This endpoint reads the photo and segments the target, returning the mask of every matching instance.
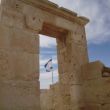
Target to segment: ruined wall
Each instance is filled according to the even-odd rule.
[[[50,100],[49,94],[48,93],[49,89],[44,89],[43,91],[41,88],[40,93],[40,100],[41,110],[48,110],[47,106],[48,107],[50,107],[51,103],[50,104],[48,103]]]
[[[110,83],[110,78],[108,77],[104,77],[102,76],[103,72],[104,66],[101,62],[97,61],[96,62],[92,62],[84,65],[81,67],[81,77],[83,81],[83,84],[81,85],[73,85],[70,87],[70,91],[71,99],[71,104],[69,108],[73,110],[109,110],[110,108],[110,91],[109,87]],[[62,97],[60,96],[66,92],[68,88],[66,86],[63,92],[61,94],[59,83],[56,84],[52,85],[50,89],[42,93],[41,94],[41,100],[42,110],[51,110],[53,108],[55,110],[63,110]],[[68,99],[64,95],[63,100],[65,100],[65,97],[68,102],[70,99]]]
[[[59,83],[51,87],[50,91],[46,93],[48,97],[46,98],[46,102],[48,106],[47,110],[52,108],[58,110],[110,110],[109,94],[110,90],[109,91],[109,86],[110,78],[102,78],[101,74],[101,70],[103,67],[103,65],[99,63],[90,63],[89,65],[87,50],[87,44],[85,30],[85,26],[88,21],[86,18],[77,16],[77,14],[50,2],[42,0],[3,0],[0,9],[0,110],[21,110],[19,109],[27,110],[40,110],[40,98],[39,75],[39,38],[38,34],[43,34],[55,37],[57,40],[58,61],[59,77]],[[54,103],[52,107],[52,102]]]
[[[60,100],[61,104],[61,108],[59,109],[66,110],[71,110],[71,93],[70,95],[71,86],[81,84],[80,78],[80,74],[79,70],[80,66],[88,62],[87,48],[86,41],[85,30],[84,26],[87,24],[88,20],[87,18],[77,16],[77,14],[68,10],[64,8],[58,7],[57,5],[47,1],[41,0],[2,0],[0,12],[0,37],[1,53],[1,57],[0,64],[3,65],[0,70],[1,82],[1,94],[0,105],[1,109],[8,109],[12,110],[21,109],[40,109],[39,99],[40,95],[39,80],[38,82],[39,76],[39,39],[38,34],[43,34],[56,37],[57,38],[58,48],[59,77],[60,81],[59,83],[61,98]],[[9,101],[11,97],[13,100]],[[7,93],[7,89],[9,92]]]
[[[60,92],[59,83],[57,83],[52,85],[51,84],[50,89],[46,90],[43,92],[42,91],[40,97],[41,103],[41,110],[63,110],[62,100]]]
[[[102,73],[103,74],[104,73],[103,69],[104,71],[104,66],[101,62],[97,61],[95,62],[93,62],[82,66],[82,77],[84,82],[83,87],[83,97],[85,105],[85,106],[82,107],[83,109],[88,110],[88,109],[91,110],[109,110],[110,108],[110,88],[109,90],[110,82],[110,77],[103,77]]]
[[[71,92],[71,87],[73,88],[77,88],[81,89],[81,84],[82,86],[83,82],[80,75],[81,75],[80,67],[84,64],[88,63],[87,47],[86,40],[85,30],[83,26],[75,24],[74,25],[73,31],[72,31],[63,39],[57,39],[58,45],[58,58],[59,72],[59,76],[60,82],[59,80],[59,85],[62,90],[61,91],[63,102],[64,107],[63,110],[72,110],[75,108],[71,106],[73,105],[73,102],[71,100],[72,94],[70,94]],[[78,99],[79,97],[77,96],[77,100]]]
[[[2,0],[2,3],[0,7],[0,110],[40,110],[40,105],[39,98],[40,100],[39,80],[38,82],[39,76],[39,39],[38,35],[29,30],[25,28],[26,24],[25,17],[21,11],[21,7],[18,8],[18,5],[15,0]],[[20,6],[23,5],[21,2]]]
[[[40,94],[40,100],[41,110],[52,110],[53,108],[53,98],[52,93],[53,95],[52,89],[47,89],[49,90],[46,90]]]

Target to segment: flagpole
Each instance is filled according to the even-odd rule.
[[[52,86],[54,82],[53,73],[53,66],[52,68]]]
[[[54,83],[53,70],[53,63],[52,66],[52,91],[53,89],[52,94],[52,110],[54,109],[54,89],[53,85]]]
[[[54,80],[53,73],[53,63],[52,65],[52,86],[54,84]]]

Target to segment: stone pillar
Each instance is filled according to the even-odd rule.
[[[24,28],[25,22],[25,18],[23,14],[17,10],[11,10],[9,6],[11,6],[9,5],[15,1],[12,0],[8,1],[6,0],[2,0],[1,10],[0,14],[0,110],[40,110],[40,96],[39,77],[39,37],[37,33],[36,34]],[[16,7],[17,9],[17,3],[16,5],[15,9]]]
[[[77,102],[74,102],[77,100],[73,100],[72,96],[75,95],[73,96],[77,95],[76,97],[79,101],[80,99],[78,98],[80,98],[76,93],[78,87],[79,92],[81,91],[81,97],[83,94],[81,90],[82,86],[83,82],[82,81],[80,69],[81,65],[82,65],[88,62],[87,48],[85,32],[85,28],[83,26],[77,25],[76,24],[76,29],[75,29],[71,32],[68,33],[68,35],[60,37],[57,39],[58,47],[58,60],[59,72],[59,76],[60,82],[59,82],[62,98],[62,104],[63,110],[74,110],[76,105],[77,105]],[[72,89],[73,87],[76,91],[72,91],[73,89]]]

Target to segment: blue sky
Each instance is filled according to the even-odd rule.
[[[49,0],[57,4],[61,7],[62,6],[78,13],[78,15],[83,16],[84,16],[90,19],[90,23],[86,26],[86,30],[88,45],[88,53],[90,61],[100,60],[101,61],[107,66],[110,66],[110,11],[109,13],[110,7],[110,0]],[[54,38],[50,38],[43,36],[41,36],[40,39],[41,50],[40,57],[40,67],[41,73],[40,78],[41,84],[41,88],[49,88],[49,84],[51,83],[51,73],[46,73],[43,66],[48,60],[52,55],[53,60],[54,70],[54,82],[58,81],[57,80],[58,75],[57,66],[56,49],[56,42]]]

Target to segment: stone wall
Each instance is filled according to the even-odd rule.
[[[49,90],[46,90],[42,92],[41,92],[40,96],[40,100],[41,110],[52,110],[53,106],[52,97],[53,99],[52,94],[53,94],[51,89],[47,89]]]
[[[1,0],[0,13],[0,53],[1,57],[0,61],[1,67],[0,66],[1,88],[1,94],[0,105],[1,109],[9,109],[13,110],[18,109],[40,109],[39,98],[40,98],[39,75],[39,38],[38,34],[43,34],[55,37],[57,39],[58,47],[58,54],[59,72],[59,76],[60,82],[59,82],[61,97],[60,101],[62,105],[62,110],[67,110],[71,108],[71,98],[70,89],[72,84],[79,84],[79,73],[78,71],[81,65],[87,63],[88,61],[87,49],[86,40],[85,30],[84,26],[90,21],[86,18],[77,16],[77,14],[57,5],[46,0]],[[13,100],[9,101],[12,96]],[[9,89],[8,94],[6,91]]]
[[[102,78],[101,73],[103,66],[101,63],[97,62],[93,63],[89,63],[87,49],[87,43],[86,39],[85,26],[89,21],[86,17],[79,17],[76,13],[52,3],[47,0],[1,0],[0,11],[0,89],[0,109],[3,110],[31,110],[29,109],[36,110],[40,110],[40,98],[39,75],[39,34],[42,34],[54,37],[57,39],[58,66],[59,76],[59,83],[50,87],[52,88],[43,95],[47,94],[46,100],[49,100],[43,103],[44,107],[48,101],[50,104],[47,109],[51,109],[64,110],[107,110],[110,108],[109,99],[109,78]],[[52,106],[52,101],[54,103]]]
[[[81,108],[84,108],[86,110],[109,110],[110,108],[110,96],[109,98],[110,92],[109,86],[110,84],[110,77],[103,77],[104,70],[104,66],[101,62],[97,61],[95,62],[94,62],[87,64],[83,66],[82,67],[82,77],[84,82],[82,88],[83,86],[83,97],[85,105],[86,106]]]
[[[45,110],[43,109],[48,110],[46,106],[46,102],[48,101],[47,96],[48,97],[46,94],[47,97],[45,97],[45,94],[47,93],[48,89],[41,89],[40,92],[40,102],[41,110]]]
[[[81,76],[81,72],[80,70],[81,66],[89,62],[88,59],[87,53],[87,49],[86,38],[85,31],[84,27],[83,27],[79,25],[75,25],[75,28],[73,32],[68,33],[66,37],[61,39],[57,39],[58,45],[58,55],[59,77],[59,84],[61,91],[61,95],[64,107],[63,110],[71,110],[71,93],[70,95],[71,88],[74,84],[74,86],[81,85],[83,84],[80,74]]]
[[[108,77],[104,77],[102,76],[103,72],[104,66],[101,62],[97,61],[96,62],[92,62],[84,65],[81,67],[81,77],[83,81],[83,84],[75,85],[71,85],[70,92],[71,97],[71,105],[67,108],[70,108],[72,110],[109,110],[110,108],[110,96],[109,98],[110,91],[109,87],[110,83],[110,78]],[[62,107],[64,107],[62,99],[67,101],[68,103],[70,100],[68,97],[61,97],[63,93],[64,94],[67,91],[68,87],[65,87],[65,89],[61,94],[61,86],[60,88],[59,83],[52,85],[50,89],[45,92],[41,93],[41,100],[42,110],[61,110],[65,109]],[[44,102],[45,104],[42,103]],[[66,106],[66,103],[65,104]]]
[[[14,10],[13,3],[13,1],[7,0],[2,0],[2,4],[0,8],[0,110],[40,110],[40,96],[39,77],[39,36],[36,34],[32,32],[25,29],[24,26],[25,23],[23,14],[17,10]],[[9,6],[12,5],[12,7]]]
[[[50,86],[50,89],[46,90],[42,92],[41,93],[40,97],[41,103],[41,110],[63,110],[62,100],[60,92],[59,84],[57,83],[55,84]]]

